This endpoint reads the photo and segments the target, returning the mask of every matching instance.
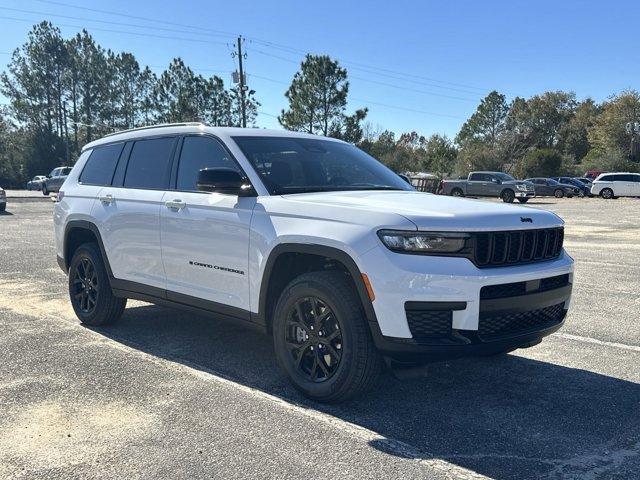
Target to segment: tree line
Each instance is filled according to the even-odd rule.
[[[355,144],[398,172],[431,172],[443,177],[466,174],[470,170],[502,170],[519,177],[567,175],[579,175],[590,169],[639,171],[638,153],[625,129],[626,123],[640,121],[640,94],[634,90],[623,91],[600,103],[588,98],[580,101],[573,92],[551,91],[527,98],[517,97],[510,101],[498,91],[489,92],[453,139],[441,134],[425,136],[413,131],[400,134],[374,127],[365,120],[369,110],[365,107],[347,113],[349,88],[348,71],[327,55],[306,55],[285,94],[289,106],[281,111],[277,121],[286,129],[336,137]],[[42,22],[32,28],[25,43],[14,51],[6,71],[0,75],[0,90],[10,100],[0,114],[0,185],[20,187],[33,175],[46,173],[56,166],[72,164],[84,144],[114,131],[159,123],[201,121],[213,126],[240,126],[242,97],[237,86],[226,87],[220,76],[202,77],[176,57],[158,77],[148,66],[141,66],[131,52],[116,53],[97,44],[86,30],[66,40],[51,22]],[[259,104],[252,90],[244,97],[248,123],[255,127]]]
[[[242,97],[237,86],[226,87],[218,75],[206,78],[196,73],[179,58],[175,58],[158,77],[148,66],[141,66],[131,52],[116,53],[99,45],[85,29],[70,39],[63,38],[59,29],[46,20],[32,28],[25,43],[13,52],[6,71],[0,75],[0,89],[10,102],[3,107],[0,116],[0,184],[7,186],[21,186],[34,175],[47,173],[56,166],[72,164],[84,144],[115,131],[153,124],[187,121],[201,121],[213,126],[240,126]],[[259,104],[253,91],[248,91],[244,99],[248,124],[254,124]]]

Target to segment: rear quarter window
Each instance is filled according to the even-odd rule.
[[[112,180],[116,165],[123,148],[124,143],[109,145],[93,149],[89,158],[80,176],[79,181],[84,184],[97,185],[110,185]]]

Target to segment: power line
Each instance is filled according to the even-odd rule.
[[[343,63],[359,69],[398,80],[411,81],[406,77],[411,77],[415,79],[447,85],[485,92],[491,89],[437,79],[435,78],[412,74],[404,72],[400,72],[390,69],[342,59]],[[125,14],[108,10],[98,9],[51,0],[33,0],[41,3],[66,7],[98,13],[136,19],[150,22],[176,26],[193,30],[198,30],[202,32],[208,32],[230,36],[237,36],[236,33],[174,22],[157,19],[141,16]],[[297,48],[253,37],[247,37],[249,40],[254,41],[268,47],[292,53],[299,53],[305,55],[309,52]],[[447,87],[451,90],[456,90],[465,93],[478,93]],[[448,88],[441,85],[436,85],[430,84],[435,88]],[[421,83],[414,80],[413,83]]]
[[[237,33],[195,26],[146,17],[127,14],[106,10],[98,9],[51,0],[33,0],[42,3],[61,6],[98,13],[136,19],[145,21],[170,25],[210,32],[224,34],[235,37]]]
[[[184,33],[194,35],[199,35],[217,37],[228,37],[228,34],[216,33],[200,33],[187,30],[182,30],[155,26],[135,24],[128,23],[94,19],[83,17],[55,14],[47,12],[28,10],[6,7],[0,7],[0,10],[4,10],[27,14],[42,15],[59,18],[64,18],[74,20],[78,20],[86,22],[99,23],[121,26],[159,30],[177,33]]]
[[[397,71],[387,68],[374,66],[358,62],[342,59],[342,63],[349,65],[354,65],[372,71],[379,71],[403,77],[412,77],[416,79],[460,87],[467,89],[478,90],[483,92],[489,90],[489,88],[472,86],[470,85],[447,81],[434,78]],[[290,53],[296,53],[305,55],[309,52],[273,42],[252,38],[252,40],[265,46]]]
[[[350,100],[383,107],[416,113],[424,114],[462,120],[466,120],[466,118],[452,115],[435,112],[416,109],[383,103],[377,102],[370,100],[352,97],[350,97]],[[253,74],[249,74],[249,76],[269,81],[280,84],[289,85],[289,83],[282,81],[259,75]]]
[[[193,39],[171,36],[167,36],[148,33],[140,33],[127,31],[108,29],[96,27],[91,27],[93,30],[114,33],[146,37],[150,37],[164,39],[195,42],[213,45],[225,45],[225,42],[215,42],[207,40],[197,39]],[[33,20],[4,16],[0,16],[0,19],[3,19],[28,23],[33,23]],[[72,28],[85,29],[83,26],[67,24],[56,24],[60,26]]]
[[[429,86],[433,88],[444,89],[444,90],[460,92],[475,95],[479,94],[476,92],[470,92],[470,91],[457,88],[431,84],[425,82],[403,78],[388,74],[378,73],[359,67],[348,67],[350,68],[368,73],[415,84]],[[295,60],[259,50],[252,50],[259,54],[291,63],[300,65],[301,61]],[[374,80],[359,77],[359,79],[365,81],[373,83],[380,83]],[[429,95],[442,96],[446,94],[440,94],[433,92],[428,92]],[[476,99],[465,98],[463,100],[477,101]],[[405,89],[407,88],[395,85],[396,88],[401,88]],[[453,97],[457,99],[463,99],[462,97]],[[422,93],[427,93],[426,92],[422,91]]]

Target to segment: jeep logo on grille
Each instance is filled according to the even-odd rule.
[[[520,221],[524,223],[533,223],[533,222],[532,218],[528,217],[520,217]]]

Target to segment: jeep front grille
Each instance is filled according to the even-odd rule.
[[[496,232],[483,232],[473,233],[468,241],[471,247],[468,251],[469,257],[475,265],[482,268],[514,265],[549,260],[556,258],[560,255],[563,245],[564,231],[562,227],[542,229]]]

